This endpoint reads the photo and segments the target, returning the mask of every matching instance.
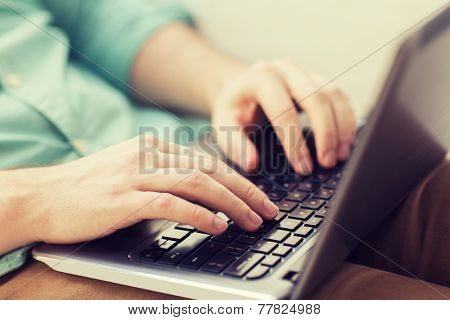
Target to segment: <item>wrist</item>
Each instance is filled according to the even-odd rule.
[[[40,241],[37,230],[40,215],[42,211],[39,205],[39,190],[41,190],[37,184],[33,173],[34,169],[20,169],[18,170],[4,171],[0,172],[0,176],[2,183],[0,187],[0,221],[1,229],[0,254],[4,253],[29,244]]]
[[[222,61],[217,61],[212,64],[211,71],[212,79],[208,80],[208,84],[206,87],[206,103],[210,112],[212,112],[215,106],[217,106],[217,102],[222,93],[228,84],[237,78],[247,67],[246,63],[230,57],[226,56],[221,57]]]

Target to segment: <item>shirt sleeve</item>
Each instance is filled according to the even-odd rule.
[[[31,244],[15,250],[8,253],[0,257],[0,277],[19,268],[25,264],[30,249],[35,246],[35,244]]]
[[[180,21],[192,25],[192,19],[186,10],[177,3],[171,0],[98,0],[94,1],[78,0],[40,0],[53,14],[55,25],[63,29],[69,36],[73,55],[92,69],[98,72],[109,81],[127,92],[129,81],[129,75],[132,64],[141,47],[153,32],[168,23],[175,21]]]

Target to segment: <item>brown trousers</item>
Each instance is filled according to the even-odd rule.
[[[311,298],[318,299],[450,299],[450,161],[446,160],[443,164],[433,171],[376,231],[365,240],[371,247],[361,244],[347,261],[312,294]],[[163,294],[55,272],[38,262],[32,262],[20,270],[0,279],[0,299],[171,299],[178,298]]]

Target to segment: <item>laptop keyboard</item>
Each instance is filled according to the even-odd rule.
[[[332,205],[336,187],[341,177],[341,166],[328,171],[323,170],[308,177],[293,175],[278,176],[274,175],[260,176],[252,181],[281,209],[278,216],[273,220],[263,222],[259,230],[255,232],[249,232],[242,229],[221,212],[215,212],[230,224],[223,234],[212,236],[201,232],[189,225],[179,224],[170,229],[166,230],[148,247],[141,251],[139,257],[141,262],[146,263],[225,276],[243,278],[249,280],[260,279],[287,260],[291,255],[308,241],[320,228]]]

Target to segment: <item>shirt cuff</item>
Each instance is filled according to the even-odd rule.
[[[0,277],[19,268],[24,265],[26,261],[28,256],[29,250],[33,248],[37,244],[32,244],[25,246],[10,252],[0,257]]]

